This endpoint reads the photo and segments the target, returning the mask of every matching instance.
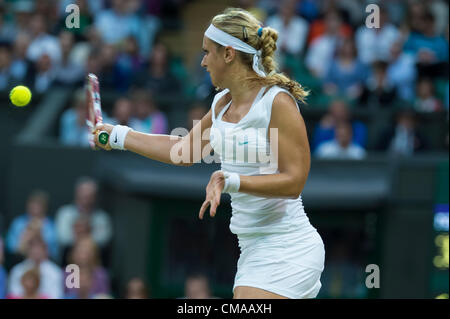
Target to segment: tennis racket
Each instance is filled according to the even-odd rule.
[[[86,123],[90,130],[92,134],[97,133],[96,124],[102,123],[103,119],[102,116],[101,103],[98,78],[95,74],[89,73],[86,78],[87,110],[87,116]],[[98,140],[102,145],[106,145],[108,143],[109,135],[106,131],[101,131],[98,135]],[[94,141],[90,141],[90,145],[92,149],[97,149],[95,145]]]

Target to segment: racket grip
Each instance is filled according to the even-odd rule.
[[[100,144],[105,145],[108,143],[109,137],[109,133],[105,131],[100,131],[98,134],[98,140]]]

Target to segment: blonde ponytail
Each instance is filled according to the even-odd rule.
[[[254,48],[262,51],[262,64],[267,75],[266,77],[261,77],[256,74],[255,75],[245,79],[252,84],[269,87],[277,85],[287,90],[298,100],[304,103],[309,93],[297,82],[291,79],[287,76],[277,71],[278,67],[275,61],[275,52],[277,48],[276,42],[278,38],[278,33],[275,29],[268,27],[261,28],[261,23],[253,16],[248,12],[242,9],[236,8],[228,8],[223,13],[218,15],[213,18],[211,23],[216,27],[229,34],[245,42]],[[238,52],[244,64],[252,68],[253,56],[250,54]]]

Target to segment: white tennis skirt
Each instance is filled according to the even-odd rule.
[[[315,298],[321,287],[320,277],[324,268],[325,252],[323,241],[314,227],[310,226],[307,233],[303,230],[282,234],[275,234],[255,236],[238,236],[241,253],[238,262],[233,291],[238,286],[247,286],[262,289],[283,296],[294,299]]]

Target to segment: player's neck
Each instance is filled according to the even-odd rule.
[[[237,105],[241,104],[252,103],[255,98],[256,94],[258,93],[261,88],[261,86],[249,85],[249,83],[245,83],[245,81],[234,81],[236,82],[230,84],[228,88],[230,92],[233,104]]]
[[[224,82],[222,87],[224,87],[228,89],[230,93],[233,105],[239,105],[243,104],[252,103],[257,93],[261,87],[260,85],[255,85],[245,79],[255,76],[254,71],[250,68],[245,66],[240,63],[233,63],[230,68],[227,75],[224,78],[226,82]]]

